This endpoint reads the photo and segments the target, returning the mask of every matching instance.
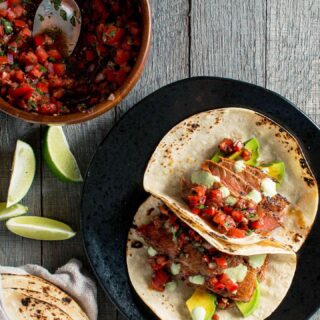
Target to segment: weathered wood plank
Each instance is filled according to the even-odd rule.
[[[312,0],[299,1],[289,0],[270,0],[268,3],[267,18],[268,22],[267,35],[268,44],[266,61],[267,61],[267,79],[266,83],[267,87],[283,95],[312,117],[320,125],[320,120],[319,116],[320,112],[319,96],[320,90],[320,61],[319,56],[320,40],[319,36],[320,30],[319,15],[320,17],[320,2]]]
[[[80,203],[82,184],[67,184],[60,181],[50,173],[43,163],[42,192],[42,198],[43,216],[57,219],[65,222],[72,226],[75,230],[80,231]],[[64,127],[68,140],[81,169],[82,173],[85,174],[90,161],[97,147],[113,125],[115,121],[115,113],[114,110],[101,117],[88,123]],[[70,240],[62,242],[43,242],[43,250],[42,263],[44,267],[48,268],[52,271],[65,263],[72,258],[77,258],[84,262],[87,269],[90,269],[84,252],[83,243],[79,232],[77,236]],[[100,315],[99,319],[110,320],[115,320],[116,315],[116,311],[114,307],[105,297],[104,293],[99,288],[99,307]]]
[[[37,171],[35,179],[31,189],[26,197],[22,202],[28,206],[32,215],[41,215],[41,182],[39,148],[40,135],[39,126],[31,125],[9,117],[1,113],[0,116],[0,188],[0,201],[6,201],[7,193],[9,184],[14,151],[17,139],[23,140],[31,144],[35,151],[37,159]],[[11,233],[5,228],[4,223],[0,223],[0,265],[17,266],[28,263],[41,263],[41,243],[16,236]]]
[[[266,1],[262,0],[246,0],[242,1],[228,0],[193,0],[191,11],[191,44],[190,67],[192,76],[203,75],[220,76],[238,79],[261,85],[264,85],[265,75],[265,57]]]

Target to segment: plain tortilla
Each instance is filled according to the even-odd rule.
[[[318,204],[318,186],[299,145],[295,138],[283,128],[268,118],[251,110],[240,108],[223,108],[197,114],[176,125],[160,142],[150,160],[144,176],[144,188],[154,196],[162,200],[186,223],[197,230],[205,239],[220,250],[225,252],[237,254],[279,253],[289,253],[293,250],[298,251],[310,231],[316,215]],[[284,227],[274,230],[269,237],[264,237],[254,233],[250,236],[240,239],[227,237],[214,229],[201,218],[191,213],[188,207],[181,197],[180,193],[181,189],[180,182],[181,177],[186,176],[199,167],[204,160],[210,159],[217,149],[220,141],[226,137],[245,141],[255,136],[259,140],[261,149],[260,161],[266,162],[277,161],[284,161],[286,168],[285,178],[278,191],[292,203],[287,209],[287,214],[284,221]]]
[[[11,296],[17,296],[22,295],[50,305],[56,307],[63,312],[69,316],[73,319],[82,320],[90,320],[85,313],[74,299],[57,287],[41,278],[30,275],[1,274],[1,282],[2,291],[6,294],[11,294]]]
[[[142,238],[138,236],[135,228],[131,228],[129,232],[127,247],[127,264],[129,276],[132,284],[136,292],[151,310],[162,320],[184,320],[191,319],[190,315],[185,303],[195,290],[180,281],[176,290],[171,293],[167,291],[159,292],[150,289],[149,286],[151,279],[152,271],[147,262],[148,257],[145,243]],[[263,281],[260,285],[261,291],[261,301],[259,309],[245,319],[252,320],[261,320],[267,318],[279,305],[289,290],[296,268],[296,258],[295,254],[287,255],[275,254],[269,256],[269,262]],[[159,214],[158,206],[161,202],[153,197],[149,197],[140,207],[134,219],[133,225],[138,226],[145,224],[151,221],[152,217]],[[219,319],[223,320],[244,319],[236,307],[228,310],[218,311]],[[143,243],[144,247],[138,248],[134,248],[136,240]]]

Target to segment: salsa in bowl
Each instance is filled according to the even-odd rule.
[[[107,111],[120,102],[132,88],[139,78],[146,60],[150,43],[151,26],[150,17],[150,9],[147,0],[134,1],[128,0],[106,0],[78,1],[82,17],[82,25],[80,37],[76,47],[72,54],[68,56],[64,53],[63,34],[50,30],[42,34],[32,35],[34,16],[40,1],[18,0],[7,0],[0,3],[0,106],[2,110],[12,115],[32,122],[65,124],[79,122],[91,119]],[[63,17],[63,11],[59,6],[61,1],[52,1]],[[72,26],[80,22],[75,17],[69,21]]]

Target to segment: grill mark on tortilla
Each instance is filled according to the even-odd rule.
[[[21,304],[26,307],[28,307],[31,301],[32,300],[28,297],[25,298],[21,300]]]
[[[134,248],[138,249],[143,247],[143,243],[140,241],[137,240],[135,241],[131,244],[132,249],[133,248]]]

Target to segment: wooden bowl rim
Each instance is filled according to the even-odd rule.
[[[87,112],[79,112],[66,115],[50,116],[33,113],[28,112],[10,105],[4,99],[0,98],[0,110],[16,118],[32,123],[52,125],[63,125],[81,123],[96,118],[115,107],[119,102],[123,100],[133,88],[140,78],[146,63],[151,44],[152,24],[151,8],[150,5],[149,0],[140,0],[143,28],[142,42],[139,54],[136,63],[122,86],[114,92],[114,100],[106,100],[94,106]]]

